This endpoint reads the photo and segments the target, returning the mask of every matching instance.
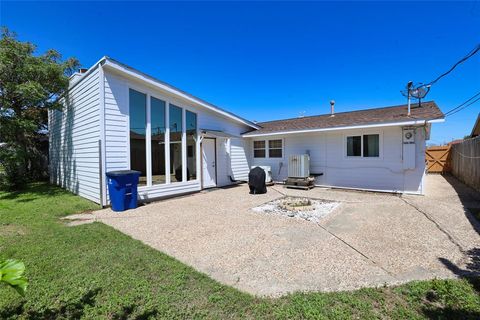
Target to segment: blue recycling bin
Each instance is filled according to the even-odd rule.
[[[108,180],[108,187],[111,205],[113,211],[124,211],[129,209],[133,209],[137,207],[137,198],[138,192],[137,190],[139,178],[141,172],[133,170],[119,170],[117,171],[111,171],[106,173]]]

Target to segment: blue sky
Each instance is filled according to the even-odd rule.
[[[66,57],[76,56],[85,67],[89,67],[101,57],[107,55],[251,120],[263,121],[298,116],[302,111],[306,115],[329,113],[329,100],[336,99],[336,112],[400,104],[407,102],[400,92],[408,81],[428,82],[445,71],[480,42],[480,3],[411,2],[279,3],[236,3],[88,2],[12,2],[0,1],[0,23],[16,32],[21,40],[27,40],[37,44],[39,53],[54,47]],[[480,52],[436,84],[428,95],[428,100],[435,100],[444,113],[480,91]],[[446,119],[446,123],[434,125],[431,142],[440,143],[469,134],[480,108],[480,102]]]

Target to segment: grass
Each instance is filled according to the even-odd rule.
[[[96,209],[96,205],[60,189],[46,184],[39,183],[32,185],[23,193],[0,193],[0,258],[16,258],[25,262],[30,283],[26,297],[22,298],[9,288],[0,286],[0,319],[53,319],[98,318],[121,319],[176,318],[219,318],[321,319],[378,318],[407,319],[438,318],[479,319],[480,315],[480,279],[442,280],[414,282],[398,287],[360,290],[351,292],[295,294],[276,299],[257,298],[217,282],[172,258],[145,245],[99,222],[68,228],[59,218],[66,215]]]

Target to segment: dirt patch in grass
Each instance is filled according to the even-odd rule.
[[[26,227],[20,225],[10,224],[0,224],[0,236],[5,237],[18,236],[22,236],[26,234],[27,234],[28,230]]]
[[[85,224],[89,224],[95,222],[95,217],[93,216],[91,211],[85,211],[87,212],[72,215],[64,217],[61,218],[61,220],[65,225],[70,227],[75,226],[83,225]]]

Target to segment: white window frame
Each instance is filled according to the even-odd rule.
[[[127,87],[128,111],[129,109],[128,124],[130,124],[130,109],[129,90],[132,89],[146,95],[147,100],[146,107],[146,176],[147,184],[138,188],[140,190],[156,188],[160,188],[166,185],[174,184],[200,182],[200,175],[197,173],[200,172],[201,164],[198,160],[200,157],[198,153],[200,149],[200,141],[199,137],[200,133],[198,126],[199,113],[191,106],[185,104],[178,100],[148,89],[129,83]],[[152,184],[151,142],[151,97],[161,100],[165,102],[165,171],[166,175],[164,184]],[[170,103],[182,109],[182,177],[182,181],[176,182],[171,182],[170,171]],[[197,118],[197,131],[195,149],[195,153],[197,158],[196,167],[197,176],[195,180],[188,181],[186,176],[187,162],[186,129],[186,110],[196,114]],[[128,136],[128,163],[129,169],[131,164],[130,155],[130,136]],[[128,128],[128,135],[131,133]]]
[[[168,158],[168,164],[169,164],[167,172],[168,172],[168,179],[166,176],[166,180],[168,180],[168,184],[175,184],[182,183],[186,182],[186,167],[185,167],[187,163],[186,158],[186,139],[185,116],[185,109],[184,105],[177,103],[177,101],[173,101],[172,99],[168,99],[168,114],[168,119],[166,122],[168,125],[168,154],[166,151],[165,154],[166,158]],[[170,145],[173,144],[181,144],[182,154],[182,181],[178,181],[172,182],[171,177],[172,172],[170,172]],[[182,115],[182,124],[181,141],[170,142],[170,105],[172,104],[181,109]]]
[[[255,140],[252,142],[253,154],[253,158],[256,159],[264,159],[268,158],[268,153],[267,148],[268,150],[267,144],[267,140],[266,140],[258,139],[260,140]],[[265,152],[265,156],[263,157],[256,157],[255,154],[255,150],[264,150]],[[263,141],[265,145],[265,147],[263,148],[255,148],[255,142],[260,142]]]
[[[383,132],[375,131],[373,132],[356,132],[345,134],[344,133],[343,140],[344,141],[343,146],[344,154],[344,158],[351,160],[359,159],[360,160],[374,160],[374,161],[383,159]],[[363,153],[364,137],[366,135],[378,135],[379,137],[379,156],[377,157],[365,157]],[[348,145],[347,141],[348,137],[353,137],[355,136],[360,136],[361,138],[361,155],[359,156],[348,156]]]
[[[253,154],[252,155],[254,159],[274,159],[280,160],[284,159],[285,155],[285,142],[284,138],[273,138],[271,139],[257,139],[253,140],[252,145]],[[275,140],[281,140],[282,145],[281,147],[282,153],[282,157],[270,157],[269,150],[269,141],[273,141]],[[264,141],[265,143],[265,157],[255,157],[255,150],[261,150],[263,149],[255,148],[255,145],[254,145],[256,141]],[[279,148],[272,148],[275,149],[281,149]]]
[[[284,139],[278,138],[280,139],[271,139],[267,140],[267,145],[268,153],[267,151],[268,158],[275,159],[283,159],[284,157]],[[281,149],[281,157],[270,157],[270,141],[277,141],[277,140],[281,141],[281,147],[279,148],[271,148],[276,150]]]

